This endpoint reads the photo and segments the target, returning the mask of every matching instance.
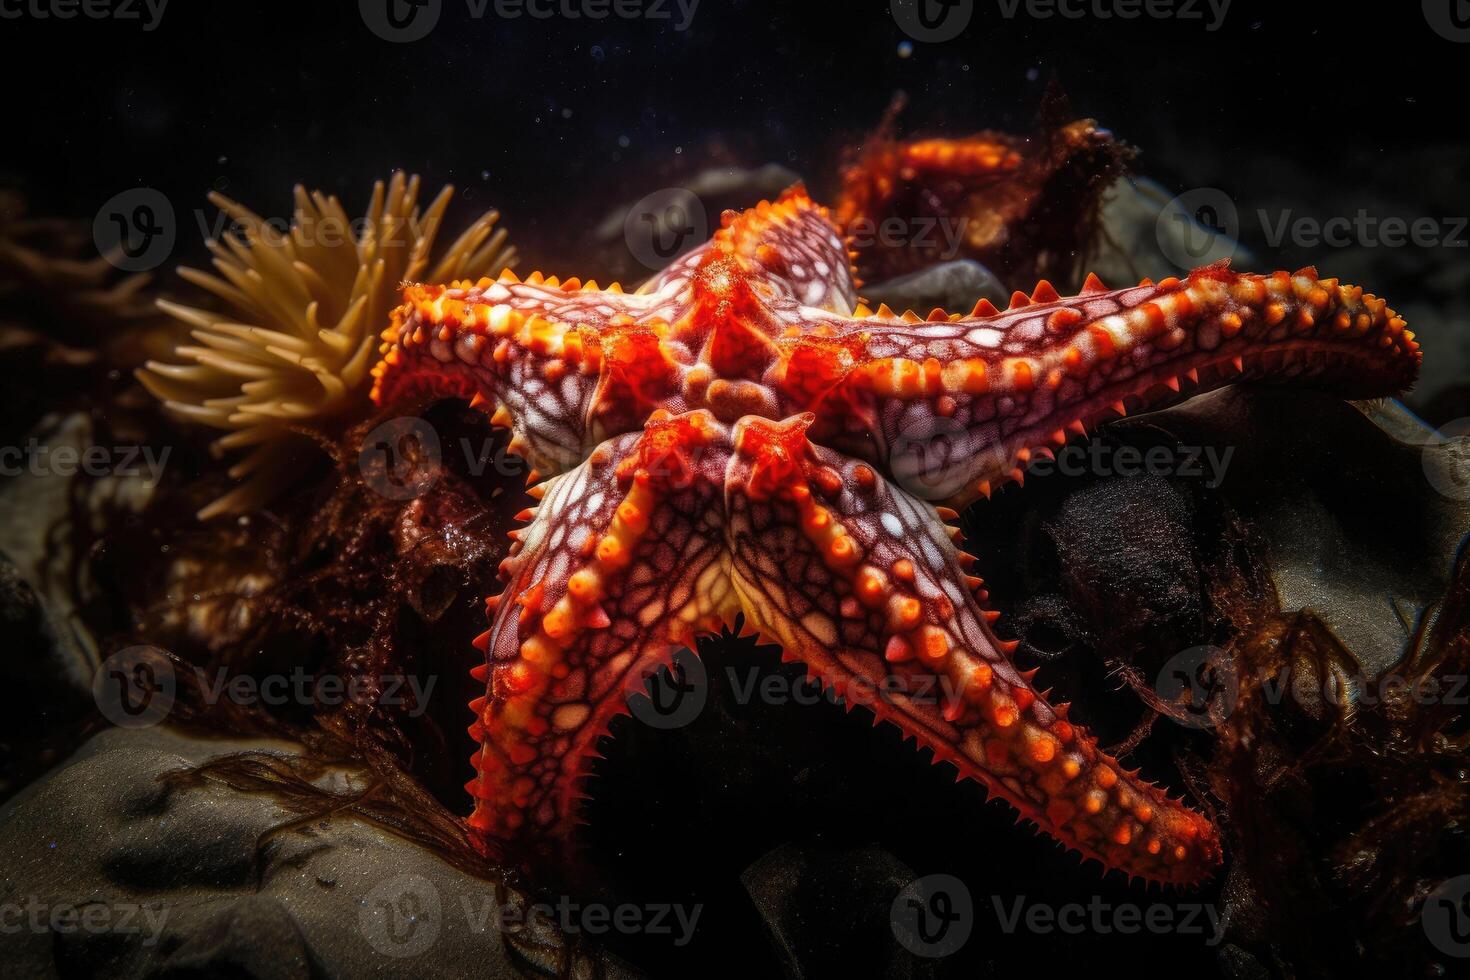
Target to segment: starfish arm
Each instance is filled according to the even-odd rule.
[[[863,318],[812,317],[813,325],[829,335],[794,340],[783,380],[785,402],[796,408],[818,408],[824,419],[813,434],[818,441],[876,460],[901,486],[927,499],[963,506],[1008,480],[1021,480],[1028,460],[1056,449],[1073,433],[1173,396],[1186,386],[1197,391],[1241,380],[1311,384],[1359,398],[1397,394],[1414,384],[1422,356],[1404,322],[1382,300],[1310,270],[1261,276],[1232,273],[1222,264],[1197,270],[1187,277],[1109,291],[1092,276],[1081,294],[1063,299],[1044,281],[1032,296],[1018,293],[1005,313],[982,301],[970,316],[894,317],[888,310]]]
[[[490,629],[475,641],[487,660],[472,673],[486,682],[485,695],[470,704],[476,718],[469,731],[480,744],[472,759],[475,775],[466,787],[475,800],[470,826],[491,839],[552,843],[564,841],[576,822],[576,806],[584,795],[580,784],[613,717],[627,712],[627,692],[691,642],[695,631],[718,628],[735,603],[724,570],[719,494],[724,465],[719,452],[706,452],[708,441],[721,435],[704,412],[675,416],[659,413],[642,433],[625,434],[596,448],[587,462],[545,484],[545,494],[529,526],[514,534],[518,542],[500,570],[508,589],[487,602],[493,616]]]
[[[534,273],[523,282],[507,271],[498,281],[461,282],[449,286],[409,285],[383,336],[382,359],[374,369],[373,401],[380,406],[434,398],[460,397],[492,414],[493,421],[514,430],[513,448],[543,474],[562,473],[583,459],[603,438],[639,427],[650,409],[665,393],[672,374],[656,328],[664,298],[626,295],[617,287],[601,291],[595,282],[561,281]]]
[[[762,201],[755,207],[742,212],[726,211],[712,240],[650,282],[649,291],[662,295],[677,295],[696,278],[696,270],[726,258],[739,277],[759,284],[761,302],[791,309],[803,306],[844,315],[855,309],[857,284],[852,275],[848,246],[831,220],[829,209],[814,202],[802,184],[794,185],[773,201]]]
[[[748,621],[852,702],[861,703],[934,750],[936,760],[948,761],[1004,798],[1047,833],[1111,868],[1165,883],[1195,883],[1209,876],[1221,858],[1217,832],[1209,822],[1103,754],[1085,729],[1066,720],[1066,708],[1053,707],[1009,658],[1016,644],[1001,642],[989,628],[992,620],[971,595],[973,585],[934,508],[884,480],[870,465],[809,444],[803,434],[813,419],[802,416],[778,423],[748,419],[739,426],[725,493],[731,576]]]

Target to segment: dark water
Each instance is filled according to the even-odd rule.
[[[1400,168],[1370,162],[1456,141],[1468,47],[1437,35],[1417,2],[1377,5],[1369,14],[1341,4],[1232,2],[1220,18],[1203,0],[1179,0],[1176,18],[1099,18],[1080,0],[1068,8],[1086,15],[1034,17],[1052,6],[981,0],[958,38],[931,45],[909,41],[884,0],[824,4],[702,0],[685,29],[675,0],[639,19],[587,19],[475,16],[469,0],[443,0],[437,26],[419,42],[387,44],[367,28],[356,2],[245,4],[170,3],[151,32],[139,21],[0,19],[7,98],[4,168],[27,179],[52,212],[88,215],[117,190],[148,184],[189,208],[212,186],[263,208],[286,209],[285,189],[298,180],[360,200],[369,181],[398,166],[472,190],[471,204],[501,206],[514,229],[553,249],[581,233],[595,209],[714,154],[745,163],[782,162],[822,187],[838,148],[869,131],[897,88],[911,94],[910,128],[957,134],[985,127],[1025,128],[1050,77],[1059,78],[1080,114],[1093,116],[1145,151],[1142,169],[1178,188],[1214,181],[1246,201],[1280,189],[1261,161],[1282,157],[1315,182],[1331,182],[1345,158],[1365,159],[1359,189],[1394,188],[1433,214],[1466,202],[1464,168],[1408,181]],[[180,248],[198,250],[198,231],[189,229]]]

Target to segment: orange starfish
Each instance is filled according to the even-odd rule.
[[[1091,277],[1079,296],[1063,299],[1044,281],[1002,313],[983,301],[968,315],[874,312],[858,301],[847,250],[828,214],[798,188],[742,214],[726,213],[720,232],[636,293],[536,275],[409,288],[388,332],[373,394],[378,403],[462,396],[514,430],[513,448],[551,478],[532,490],[541,500],[501,569],[508,590],[488,600],[491,627],[477,640],[486,695],[475,701],[471,826],[485,839],[557,847],[571,831],[596,741],[626,706],[624,691],[701,633],[744,621],[830,684],[1002,796],[1049,834],[1108,867],[1161,882],[1194,883],[1210,875],[1222,855],[1213,824],[1111,759],[1011,662],[1016,643],[996,637],[983,591],[945,521],[1070,437],[1123,412],[1128,397],[1152,404],[1190,387],[1218,386],[1242,378],[1326,385],[1358,397],[1400,392],[1416,379],[1421,354],[1402,321],[1380,300],[1308,270],[1257,277],[1210,266],[1186,277],[1111,291]],[[909,695],[937,681],[946,695],[938,704]]]

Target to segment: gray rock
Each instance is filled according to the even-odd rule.
[[[1186,445],[1213,446],[1231,453],[1220,492],[1258,528],[1267,546],[1267,562],[1284,610],[1312,608],[1361,660],[1369,673],[1386,670],[1399,660],[1416,620],[1444,596],[1470,517],[1470,443],[1440,437],[1392,400],[1361,407],[1318,392],[1234,385],[1196,398],[1168,410],[1111,423],[1115,429],[1157,425]]]
[[[176,789],[158,781],[161,774],[239,751],[297,754],[299,747],[283,741],[194,739],[161,726],[134,730],[111,729],[97,735],[61,766],[0,808],[4,857],[0,872],[0,907],[19,929],[0,932],[0,955],[8,976],[191,977],[521,977],[543,971],[574,977],[628,976],[627,969],[605,955],[571,944],[543,919],[526,920],[514,891],[501,906],[492,883],[466,875],[426,850],[354,817],[338,815],[278,833],[269,833],[296,818],[267,795],[240,793],[218,784]],[[351,785],[351,774],[333,771],[326,777],[337,789]]]
[[[72,678],[87,686],[101,659],[77,611],[80,599],[72,592],[68,564],[77,557],[56,543],[67,542],[73,531],[72,499],[82,482],[85,499],[96,508],[105,501],[121,510],[141,510],[155,488],[146,471],[114,473],[94,478],[63,468],[27,465],[20,474],[0,481],[0,549],[19,572],[48,602],[58,634],[64,634],[72,651],[81,658]],[[78,458],[94,445],[95,429],[87,413],[45,416],[27,438],[36,440],[38,464],[59,450],[68,450]],[[91,581],[82,582],[83,591],[93,588]]]
[[[1229,256],[1235,268],[1250,272],[1257,261],[1252,252],[1229,235],[1203,226],[1195,214],[1184,215],[1179,207],[1170,204],[1180,197],[1147,177],[1122,178],[1105,194],[1102,219],[1102,239],[1098,253],[1087,266],[1113,288],[1129,285],[1145,277],[1157,279],[1184,274],[1192,267]],[[1216,207],[1227,212],[1224,230],[1239,233],[1239,218],[1230,216],[1232,205],[1226,197]],[[1211,208],[1209,195],[1197,198],[1184,197],[1185,204],[1196,210]]]
[[[861,293],[873,304],[886,303],[897,311],[912,309],[924,315],[937,306],[948,311],[968,314],[979,299],[986,298],[1004,309],[1009,295],[997,278],[982,263],[967,259],[946,262],[878,283],[865,285]]]
[[[95,666],[91,658],[85,653],[68,627],[57,621],[47,600],[38,594],[6,554],[0,551],[0,628],[8,641],[0,655],[0,676],[6,679],[11,690],[25,690],[38,699],[55,698],[55,706],[70,716],[90,702],[90,685]]]
[[[599,280],[608,277],[631,283],[643,281],[680,255],[704,243],[712,232],[719,228],[722,211],[749,209],[764,199],[773,199],[801,179],[798,174],[778,164],[770,163],[757,168],[711,167],[660,188],[650,188],[645,196],[610,209],[592,231],[591,240],[597,247],[596,266]],[[648,243],[629,240],[633,237],[655,239],[672,247],[671,251],[648,252]],[[651,228],[635,224],[632,236],[629,230],[630,215],[636,221],[644,217],[653,223]],[[680,222],[680,227],[669,226],[670,220]]]

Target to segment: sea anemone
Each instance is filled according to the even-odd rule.
[[[295,211],[290,229],[277,228],[236,202],[214,192],[208,199],[237,224],[239,231],[208,242],[218,276],[182,267],[179,276],[221,300],[224,313],[159,300],[160,309],[188,325],[195,344],[180,345],[174,353],[182,363],[148,362],[136,375],[174,417],[227,431],[211,445],[216,456],[246,450],[227,472],[241,484],[200,510],[199,519],[259,509],[289,483],[309,456],[307,432],[330,432],[367,409],[369,374],[378,340],[404,281],[441,282],[496,274],[516,261],[503,230],[494,231],[499,212],[485,212],[430,266],[430,252],[453,189],[447,185],[421,215],[417,203],[420,178],[397,171],[387,185],[376,183],[366,217],[352,224],[336,197],[295,187]]]

